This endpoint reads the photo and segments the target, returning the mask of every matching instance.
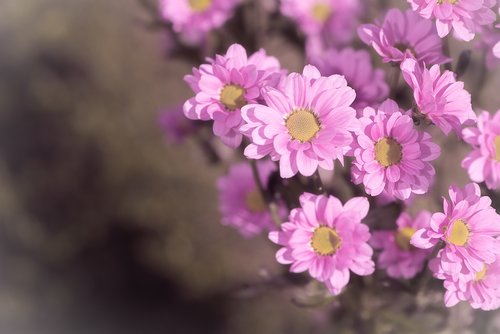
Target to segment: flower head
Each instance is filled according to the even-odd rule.
[[[187,136],[195,132],[196,128],[192,121],[187,119],[183,114],[182,105],[177,105],[177,106],[164,110],[161,114],[159,120],[159,124],[164,130],[167,140],[172,143],[177,144],[182,143]]]
[[[227,175],[220,177],[217,182],[217,186],[219,193],[219,208],[222,215],[222,224],[236,228],[245,237],[251,237],[266,231],[276,230],[276,227],[273,222],[265,200],[259,190],[254,179],[250,165],[246,162],[236,164],[231,167]],[[266,185],[272,172],[276,171],[276,166],[272,161],[258,161],[257,166],[261,180],[264,185]],[[286,209],[280,203],[279,208],[279,215],[282,217],[286,216]]]
[[[382,58],[384,62],[395,62],[399,63],[405,59],[408,51],[419,61],[431,64],[443,64],[452,60],[444,55],[442,49],[442,43],[441,39],[437,34],[435,26],[428,20],[422,18],[410,10],[403,12],[398,9],[390,9],[387,13],[382,23],[378,22],[374,24],[365,24],[358,28],[358,35],[364,43],[371,45]]]
[[[381,194],[384,190],[390,195],[403,200],[409,198],[412,193],[419,194],[426,193],[436,171],[430,163],[440,155],[440,147],[431,142],[431,137],[428,133],[418,131],[414,128],[412,118],[407,115],[403,114],[395,102],[391,100],[387,100],[379,106],[378,110],[368,107],[363,110],[363,115],[360,120],[361,127],[353,144],[352,152],[355,158],[352,169],[353,183],[358,184],[363,183],[368,194],[375,196]]]
[[[476,45],[476,48],[484,50],[486,54],[486,65],[488,69],[492,69],[500,64],[500,25],[492,26],[494,25],[482,27],[481,32],[481,38]]]
[[[447,70],[441,75],[439,65],[434,65],[429,69],[412,58],[408,58],[401,63],[401,69],[405,80],[415,93],[413,95],[420,112],[428,118],[447,135],[453,129],[460,136],[462,125],[468,125],[476,122],[476,115],[472,109],[470,93],[464,89],[464,83],[460,81],[456,81],[454,73]]]
[[[470,178],[475,182],[485,182],[488,189],[495,189],[500,187],[500,110],[492,116],[487,112],[482,112],[478,118],[477,127],[465,128],[462,133],[464,140],[472,146],[473,150],[462,162],[462,167],[467,168]]]
[[[491,206],[491,199],[485,196],[481,197],[479,186],[474,183],[470,183],[462,190],[455,186],[449,188],[450,202],[444,199],[443,204],[444,213],[434,213],[431,218],[430,225],[417,231],[411,239],[411,244],[419,248],[427,249],[433,247],[441,240],[445,245],[441,253],[439,261],[440,270],[451,275],[461,276],[465,272],[479,273],[485,265],[493,263],[500,252],[500,242],[495,239],[500,233],[500,217]]]
[[[443,251],[441,250],[436,259],[431,261],[430,266],[434,273],[434,277],[444,280],[444,286],[446,290],[444,298],[446,307],[451,307],[462,301],[467,301],[475,309],[480,309],[488,311],[496,309],[500,307],[500,257],[490,264],[484,264],[481,270],[473,273],[467,272],[463,272],[459,275],[453,275],[443,271],[439,265],[440,260]]]
[[[185,80],[197,95],[189,100],[184,104],[184,112],[189,119],[214,120],[213,131],[227,145],[234,148],[240,145],[242,138],[239,128],[243,123],[241,116],[241,108],[248,103],[257,103],[260,98],[260,89],[266,85],[277,85],[282,75],[277,58],[267,56],[262,49],[248,58],[245,50],[241,45],[233,44],[224,56],[218,56],[207,64],[201,65],[199,69],[193,68],[193,74],[185,76]]]
[[[247,123],[241,127],[241,131],[253,141],[245,150],[245,155],[252,159],[259,159],[267,155],[271,156],[272,160],[280,162],[280,173],[283,178],[290,178],[298,172],[306,176],[310,176],[317,170],[318,166],[328,170],[333,170],[333,159],[339,159],[343,162],[343,157],[352,141],[352,135],[350,131],[355,130],[359,126],[354,109],[349,107],[355,98],[355,91],[348,86],[344,78],[337,75],[322,77],[316,68],[309,65],[304,68],[303,74],[292,73],[285,79],[283,92],[268,86],[261,91],[266,105],[254,104],[249,104],[243,107],[242,116]]]
[[[445,37],[453,28],[455,37],[465,41],[469,41],[473,39],[480,26],[490,24],[495,21],[496,17],[495,13],[491,9],[495,4],[495,0],[408,0],[414,10],[421,16],[426,19],[435,18],[437,31],[440,37]]]
[[[297,23],[299,27],[306,35],[309,39],[313,39],[323,45],[332,45],[345,44],[351,41],[355,27],[358,21],[358,16],[360,12],[360,2],[357,0],[342,1],[338,0],[313,0],[309,1],[297,0],[282,0],[280,9],[282,14],[291,18]]]
[[[356,91],[356,98],[352,106],[357,109],[383,101],[388,96],[389,88],[384,79],[384,71],[380,69],[373,69],[369,53],[364,50],[360,50],[356,51],[350,48],[345,48],[339,51],[335,49],[331,48],[321,53],[309,55],[309,60],[311,64],[317,67],[324,77],[335,74],[344,75],[348,85]]]
[[[430,251],[428,250],[417,249],[409,243],[412,236],[417,230],[428,226],[431,215],[428,211],[421,211],[415,219],[412,219],[408,213],[403,212],[396,221],[397,229],[392,231],[378,231],[373,233],[370,243],[375,249],[381,249],[382,251],[379,256],[377,263],[380,268],[387,270],[388,277],[411,279],[424,268],[425,261]]]
[[[311,276],[319,281],[324,282],[332,294],[337,295],[348,282],[351,271],[359,275],[370,275],[374,270],[374,264],[371,259],[373,251],[367,242],[371,236],[368,227],[360,222],[368,214],[369,206],[366,198],[358,197],[351,199],[344,205],[334,196],[316,195],[305,193],[300,198],[301,207],[292,210],[288,222],[282,224],[280,231],[270,232],[269,237],[273,242],[283,246],[275,255],[279,263],[291,265],[290,271],[295,273],[308,271]]]
[[[206,33],[213,29],[219,28],[232,16],[234,9],[240,2],[240,0],[178,0],[174,1],[168,0],[160,0],[160,11],[163,17],[168,21],[172,23],[174,31],[181,34],[188,42],[197,43],[205,37]]]

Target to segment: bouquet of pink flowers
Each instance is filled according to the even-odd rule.
[[[192,97],[162,116],[162,123],[170,139],[176,143],[189,136],[196,137],[204,150],[217,157],[211,161],[234,161],[217,183],[223,224],[238,229],[245,238],[263,234],[278,246],[275,259],[294,273],[307,273],[307,280],[316,280],[325,286],[325,298],[345,293],[354,276],[376,275],[376,280],[356,278],[353,283],[360,289],[378,289],[377,280],[399,282],[414,294],[423,292],[431,277],[443,281],[444,303],[449,308],[464,300],[474,308],[492,310],[500,307],[500,217],[493,206],[500,183],[500,114],[477,110],[477,97],[471,94],[460,80],[473,60],[491,68],[498,64],[500,33],[498,22],[498,4],[489,0],[408,0],[410,7],[404,11],[361,0],[255,0],[159,0],[159,14],[169,34],[175,37],[169,51],[174,55],[192,55],[200,61],[184,79],[192,91]],[[449,183],[449,195],[433,208],[413,206],[419,197],[432,193],[434,181],[439,174],[464,167],[472,182],[462,186]],[[302,51],[305,66],[294,64],[301,72],[290,72],[279,62],[284,55],[271,56],[261,47],[269,34],[281,35]],[[437,172],[433,164],[445,148],[439,145],[436,136],[453,136],[458,145],[468,145],[470,149],[461,166],[448,165]],[[476,36],[475,49],[462,52],[454,60],[448,45],[455,39],[469,42]],[[229,153],[221,154],[221,144],[231,149]],[[483,56],[482,62],[473,52]]]

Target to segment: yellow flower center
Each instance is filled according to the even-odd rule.
[[[315,136],[320,129],[320,123],[318,119],[314,113],[307,109],[298,109],[288,116],[285,122],[285,124],[292,138],[298,140],[302,142],[309,141]]]
[[[378,141],[375,145],[375,158],[379,163],[385,167],[388,167],[392,165],[400,162],[402,158],[402,147],[397,141],[390,137],[386,137]]]
[[[200,12],[202,12],[206,10],[211,6],[212,2],[212,0],[188,0],[189,5],[193,11]]]
[[[229,111],[233,111],[242,107],[246,105],[247,103],[245,99],[245,89],[238,85],[229,84],[224,87],[221,92],[220,97],[220,101]]]
[[[333,229],[323,225],[314,230],[313,235],[311,241],[311,245],[313,249],[318,255],[322,255],[326,256],[328,255],[332,255],[340,248],[341,244],[341,239],[337,232]]]
[[[312,11],[311,13],[313,18],[317,21],[321,23],[323,23],[327,21],[331,15],[332,13],[332,9],[328,4],[322,3],[317,3],[312,7]]]
[[[498,161],[500,161],[500,135],[497,135],[494,140],[495,154],[495,159]]]
[[[476,282],[479,281],[483,280],[486,275],[487,271],[487,267],[486,264],[483,264],[483,269],[481,271],[477,272],[474,279]]]
[[[414,228],[408,227],[404,227],[395,232],[395,241],[397,246],[402,250],[408,251],[412,249],[413,246],[410,243],[411,238],[416,231]]]
[[[454,5],[459,1],[457,0],[437,0],[437,4],[441,5],[442,4],[445,2],[447,2],[453,5]]]
[[[450,231],[447,238],[447,241],[458,246],[463,246],[467,243],[469,236],[470,232],[465,222],[461,219],[454,221]]]
[[[263,212],[267,210],[267,207],[265,201],[263,197],[258,189],[255,190],[250,192],[246,195],[245,202],[246,205],[249,210],[254,213],[259,213]]]

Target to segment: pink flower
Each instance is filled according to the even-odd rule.
[[[493,263],[500,252],[500,242],[494,238],[500,234],[500,217],[491,206],[491,199],[485,196],[481,197],[479,186],[474,183],[470,183],[462,190],[455,186],[449,188],[450,202],[444,199],[443,204],[444,213],[439,212],[432,215],[430,225],[415,232],[411,240],[411,244],[419,248],[426,249],[433,247],[441,240],[446,244],[441,253],[439,261],[440,270],[448,274],[460,276],[465,272],[479,272],[484,268],[484,263],[489,264]]]
[[[399,199],[408,199],[412,193],[423,194],[427,192],[436,171],[430,163],[440,155],[440,147],[431,142],[431,137],[428,133],[418,131],[414,128],[412,118],[403,114],[395,102],[388,99],[376,110],[370,107],[365,108],[361,120],[361,129],[357,134],[357,138],[354,142],[352,152],[355,158],[352,168],[353,183],[358,184],[363,183],[367,193],[373,196],[381,194],[384,190]]]
[[[491,25],[492,26],[486,26],[481,29],[481,38],[477,44],[476,42],[476,48],[484,50],[486,54],[486,65],[488,69],[492,69],[500,64],[500,25],[495,26]]]
[[[500,307],[500,257],[490,264],[483,264],[482,270],[474,273],[463,272],[459,275],[452,275],[441,270],[439,266],[440,258],[443,252],[442,249],[435,260],[431,261],[430,266],[433,271],[435,277],[444,280],[444,286],[446,290],[444,298],[446,307],[451,307],[462,301],[467,301],[475,309],[480,309],[488,311],[496,309]]]
[[[360,4],[359,0],[348,0],[344,1],[338,0],[312,0],[308,1],[298,0],[281,0],[281,10],[282,14],[291,18],[296,22],[301,30],[310,38],[314,39],[316,43],[329,46],[349,43],[353,37],[353,33],[357,24],[360,11]]]
[[[485,182],[488,189],[497,189],[500,185],[500,109],[493,117],[487,112],[482,112],[478,118],[477,127],[465,128],[462,133],[464,140],[472,146],[473,150],[462,162],[462,167],[467,168],[470,178],[475,182]]]
[[[408,0],[414,10],[421,16],[426,19],[435,18],[437,31],[440,37],[445,37],[453,28],[456,38],[466,41],[472,40],[481,25],[489,24],[495,21],[496,15],[491,9],[495,4],[495,0]]]
[[[301,207],[292,210],[288,222],[281,225],[281,230],[269,233],[269,237],[274,243],[284,246],[276,254],[277,261],[282,264],[291,264],[290,271],[296,273],[308,271],[311,276],[320,282],[324,282],[332,294],[337,295],[348,282],[350,274],[349,270],[359,275],[371,275],[374,270],[374,264],[371,258],[374,250],[367,243],[370,237],[369,228],[360,221],[368,214],[369,204],[366,198],[358,197],[351,199],[344,205],[334,196],[316,195],[305,193],[300,198]]]
[[[434,65],[429,69],[412,58],[409,58],[401,63],[401,69],[405,80],[415,93],[413,95],[420,112],[428,118],[447,135],[453,129],[460,136],[462,125],[468,125],[476,122],[476,115],[472,109],[470,93],[464,89],[464,83],[456,80],[453,72],[446,70],[442,75],[438,65]]]
[[[452,61],[443,54],[441,38],[437,34],[436,28],[429,20],[423,19],[410,10],[402,12],[398,9],[393,8],[388,11],[382,23],[378,22],[375,24],[365,24],[358,28],[358,34],[361,40],[365,43],[372,46],[375,50],[382,58],[384,62],[402,62],[406,57],[406,53],[409,52],[419,61],[431,64],[442,64]]]
[[[387,270],[388,277],[397,278],[411,279],[424,268],[426,258],[430,252],[426,250],[417,249],[410,244],[410,240],[412,236],[417,230],[428,226],[431,215],[428,211],[421,211],[414,221],[407,212],[403,212],[396,221],[397,229],[393,231],[378,231],[373,233],[370,243],[374,249],[381,249],[382,251],[379,256],[377,263],[380,268]]]
[[[313,54],[309,56],[309,61],[320,70],[323,76],[327,76],[335,74],[344,75],[348,85],[356,91],[356,98],[352,106],[357,109],[383,101],[388,96],[389,88],[384,79],[384,71],[380,69],[373,69],[369,53],[364,50],[360,50],[356,51],[350,48],[346,48],[339,51],[331,48],[319,54]]]
[[[240,130],[253,141],[247,146],[244,153],[248,158],[259,159],[269,154],[271,159],[280,162],[280,173],[283,178],[290,178],[298,172],[306,176],[310,176],[317,170],[318,166],[328,170],[333,170],[333,159],[338,159],[343,163],[343,157],[352,141],[352,135],[350,131],[355,130],[359,126],[354,109],[350,107],[355,97],[354,89],[348,87],[344,78],[337,75],[323,78],[315,67],[309,65],[304,68],[303,74],[293,73],[286,78],[283,91],[269,87],[264,88],[261,93],[267,105],[251,104],[244,106],[241,113],[246,123]]]
[[[187,41],[193,44],[197,44],[205,37],[206,33],[213,29],[219,28],[232,16],[234,9],[240,2],[240,0],[160,0],[159,4],[161,15],[168,21],[172,23],[174,31],[181,34]]]
[[[277,85],[282,75],[276,58],[267,56],[262,49],[248,58],[245,50],[241,45],[233,44],[228,50],[225,56],[218,56],[213,60],[209,59],[209,64],[201,65],[199,69],[193,68],[193,74],[185,76],[185,81],[190,85],[196,96],[188,100],[184,105],[184,113],[189,119],[214,120],[213,131],[227,145],[234,148],[240,145],[242,138],[239,128],[243,123],[241,116],[241,108],[248,103],[256,103],[260,98],[260,89],[266,85]]]
[[[177,106],[164,110],[159,117],[159,121],[160,125],[164,130],[166,137],[168,141],[174,144],[181,144],[187,136],[195,132],[196,128],[193,121],[187,119],[183,114],[182,105],[177,105]]]
[[[500,41],[496,43],[493,47],[492,52],[494,57],[500,59]]]
[[[242,162],[231,166],[227,175],[219,178],[217,182],[217,186],[219,193],[219,209],[222,215],[222,224],[236,228],[245,237],[251,237],[266,231],[270,231],[276,229],[265,201],[256,185],[250,165],[246,162]],[[276,170],[275,164],[270,161],[259,161],[257,165],[262,183],[266,186],[272,172]],[[279,213],[280,217],[285,217],[287,213],[283,205],[279,204]]]

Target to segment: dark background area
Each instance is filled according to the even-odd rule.
[[[262,238],[243,242],[237,232],[219,225],[214,179],[223,172],[223,167],[202,166],[207,162],[193,141],[177,147],[167,145],[157,121],[160,108],[177,104],[190,95],[181,78],[192,69],[189,62],[164,57],[165,40],[162,32],[147,30],[148,15],[135,1],[91,0],[68,1],[62,0],[22,1],[0,1],[0,333],[169,333],[276,332],[288,327],[287,332],[300,332],[309,327],[306,314],[289,303],[289,297],[277,293],[263,294],[247,291],[246,286],[265,281],[266,273],[281,273],[282,268],[274,262],[274,248]],[[246,303],[238,302],[248,294],[257,296]],[[264,316],[271,319],[261,324],[254,320]]]
[[[333,333],[327,313],[336,303],[313,309],[300,307],[291,302],[300,283],[290,278],[292,286],[277,278],[288,269],[275,263],[273,246],[263,237],[245,241],[233,230],[220,226],[214,181],[226,167],[209,165],[194,140],[177,147],[166,144],[157,120],[161,108],[177,104],[191,95],[181,78],[192,69],[189,61],[165,58],[166,41],[162,32],[147,30],[148,16],[136,1],[92,0],[0,0],[0,334],[121,333]],[[468,179],[458,164],[468,150],[453,139],[440,138],[445,154],[440,161],[436,191],[424,205],[433,210],[440,209],[435,202],[453,180],[463,185]],[[270,54],[279,55],[285,67],[295,70],[301,67],[301,54],[281,38],[268,38]],[[491,82],[481,93],[481,106],[491,108],[500,105],[498,94],[494,95],[500,76],[490,73]],[[434,314],[450,323],[472,323],[473,314],[466,304],[444,315]],[[434,327],[431,316],[416,314],[414,321],[427,328]],[[406,333],[422,331],[410,323],[402,323]],[[493,321],[486,330],[494,334],[500,326]],[[460,330],[450,325],[449,333],[467,333]],[[442,304],[440,294],[428,303]],[[482,318],[493,319],[495,313],[488,313]],[[395,295],[392,300],[408,298]]]

